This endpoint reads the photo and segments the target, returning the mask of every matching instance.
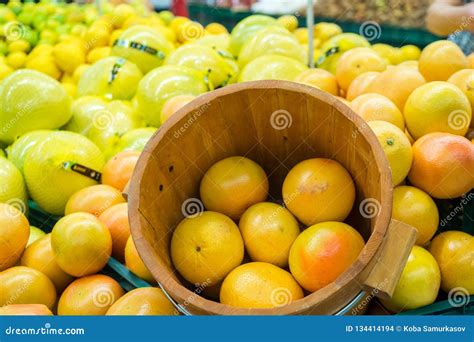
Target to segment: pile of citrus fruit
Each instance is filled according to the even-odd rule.
[[[292,15],[276,18],[257,14],[244,19],[230,31],[217,22],[206,26],[166,11],[154,13],[139,2],[115,6],[103,3],[101,16],[94,5],[10,2],[0,6],[0,313],[116,314],[174,314],[174,309],[158,289],[142,289],[125,294],[116,281],[100,273],[110,256],[122,261],[136,274],[154,284],[154,279],[141,261],[131,238],[126,204],[121,194],[148,139],[180,108],[202,94],[233,83],[269,79],[300,82],[334,95],[367,122],[365,129],[374,131],[389,161],[394,189],[393,217],[418,229],[417,241],[392,300],[383,303],[392,311],[416,308],[434,302],[440,286],[446,294],[457,287],[474,294],[473,236],[455,231],[436,234],[441,219],[435,201],[464,197],[474,188],[474,127],[472,116],[474,101],[474,55],[465,56],[455,44],[441,39],[421,49],[411,44],[398,48],[383,44],[371,44],[364,36],[343,32],[335,23],[318,23],[313,27],[316,68],[308,68],[308,33]],[[238,307],[274,307],[282,304],[271,300],[273,290],[282,287],[293,301],[330,283],[354,262],[365,243],[355,229],[343,223],[354,202],[353,180],[344,168],[333,161],[317,159],[302,161],[288,175],[282,190],[285,203],[265,203],[268,186],[263,168],[248,159],[237,157],[219,162],[208,171],[201,184],[201,199],[207,211],[195,218],[186,218],[176,229],[172,245],[173,263],[183,278],[193,283],[211,283],[208,296]],[[64,216],[47,235],[27,222],[29,199],[50,215]],[[332,171],[308,173],[310,194],[305,196],[302,178],[307,169]],[[247,182],[225,183],[226,177],[237,177],[245,173]],[[320,188],[318,178],[337,187]],[[230,162],[229,173],[220,171]]]

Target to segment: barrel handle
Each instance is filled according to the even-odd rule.
[[[389,226],[387,233],[377,257],[377,262],[364,283],[364,287],[366,291],[374,296],[384,299],[390,299],[394,292],[417,236],[417,232],[415,228],[405,223],[392,219]]]

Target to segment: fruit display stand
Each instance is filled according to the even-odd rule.
[[[411,44],[423,47],[430,43],[440,38],[421,28],[409,28],[397,26],[390,24],[377,23],[375,35],[371,41],[373,43],[381,42],[395,46]],[[204,25],[213,22],[218,22],[224,25],[230,30],[241,20],[255,13],[246,11],[235,11],[225,8],[211,7],[204,4],[194,3],[191,2],[188,7],[190,17]],[[324,22],[335,22],[346,32],[360,33],[363,28],[362,22],[338,18],[327,17],[324,13],[316,13],[314,20],[315,23]],[[306,19],[303,15],[298,18],[300,28],[306,25]]]

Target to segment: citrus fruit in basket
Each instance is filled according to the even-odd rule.
[[[391,299],[385,299],[381,300],[383,305],[392,312],[397,313],[401,311],[414,309],[431,304],[436,300],[440,285],[440,270],[434,257],[425,249],[415,245],[412,249],[397,285]]]
[[[0,316],[52,316],[53,314],[47,306],[43,304],[13,304],[7,305],[0,307]]]
[[[167,65],[155,69],[148,73],[140,82],[136,93],[138,111],[144,115],[145,123],[156,127],[160,126],[160,117],[163,106],[167,100],[178,95],[192,95],[196,96],[208,91],[208,86],[205,81],[205,75],[199,71],[183,66]]]
[[[329,72],[323,69],[309,69],[304,71],[295,78],[294,81],[310,85],[316,87],[329,93],[336,96],[339,94],[339,87],[335,76]]]
[[[153,28],[142,25],[136,25],[125,30],[115,42],[112,50],[112,54],[126,59],[137,65],[144,74],[157,67],[161,66],[166,58],[169,56],[174,49],[172,43],[167,40],[160,32]]]
[[[23,173],[24,160],[30,149],[41,141],[48,137],[48,135],[53,131],[47,130],[35,130],[27,133],[23,135],[7,148],[8,155],[8,159],[17,167],[19,171]]]
[[[275,55],[263,55],[249,62],[242,70],[239,76],[239,82],[245,82],[261,80],[285,80],[292,81],[304,71],[308,69],[306,65],[294,59],[285,56]]]
[[[27,247],[21,258],[21,265],[35,269],[45,274],[52,281],[56,288],[57,293],[61,293],[68,284],[72,282],[74,278],[60,268],[55,259],[51,244],[51,234],[47,234],[34,243]]]
[[[308,226],[317,223],[325,221],[343,221],[349,214],[353,206],[355,198],[355,187],[350,174],[343,166],[336,161],[322,158],[316,158],[303,161],[299,163],[291,169],[284,180],[282,192],[284,202],[287,208],[303,223]]]
[[[117,57],[108,57],[98,61],[83,72],[78,83],[78,96],[90,95],[102,97],[110,100],[114,99],[125,100],[131,99],[135,94],[139,81],[142,79],[143,75],[139,68],[133,63],[125,59]]]
[[[79,190],[85,187],[96,184],[96,180],[76,172],[71,169],[78,164],[85,166],[91,170],[100,172],[104,164],[104,160],[102,154],[95,144],[80,134],[65,131],[51,132],[49,137],[31,148],[24,163],[24,174],[30,195],[41,208],[49,213],[56,215],[63,215],[66,204],[70,196]]]
[[[381,73],[372,71],[370,72],[366,72],[359,75],[351,82],[347,90],[346,95],[347,100],[351,101],[360,95],[368,92],[367,90],[371,83],[375,78],[375,77]]]
[[[256,163],[248,158],[236,156],[223,159],[212,165],[206,172],[201,180],[200,189],[200,196],[205,208],[211,211],[215,211],[226,215],[235,220],[239,219],[245,210],[252,205],[263,201],[267,198],[269,185],[265,171]]]
[[[287,57],[292,58],[302,63],[307,64],[307,55],[296,38],[284,27],[276,26],[270,26],[261,29],[254,35],[244,42],[238,57],[239,67],[243,68],[247,64],[258,57],[269,54],[286,56]]]
[[[63,292],[59,300],[57,309],[58,315],[105,315],[107,311],[119,298],[123,296],[124,292],[119,283],[112,278],[108,276],[100,274],[95,274],[80,278],[71,283]]]
[[[209,211],[205,211],[194,216],[183,219],[176,228],[171,239],[171,256],[174,266],[183,277],[188,281],[194,284],[200,284],[207,283],[210,285],[214,285],[223,280],[225,276],[242,262],[244,254],[244,244],[241,235],[237,226],[231,219],[224,215],[216,212]]]
[[[121,192],[112,186],[101,184],[97,184],[82,189],[73,194],[69,199],[66,205],[65,212],[65,216],[77,212],[84,212],[92,214],[97,217],[98,217],[107,209],[117,204],[125,202]]]
[[[98,272],[105,266],[111,254],[112,248],[112,242],[111,235],[106,226],[97,219],[94,215],[87,213],[74,213],[61,218],[55,225],[51,234],[51,244],[56,261],[61,268],[67,273],[76,277],[80,277]]]
[[[130,227],[128,219],[128,210],[127,203],[120,203],[112,206],[107,209],[99,216],[99,220],[108,228],[112,238],[112,255],[117,259],[122,262],[124,261],[125,250],[127,241],[130,236]]]
[[[50,309],[53,307],[56,301],[56,291],[54,285],[46,275],[39,271],[32,268],[21,266],[16,266],[0,272],[0,307],[11,304],[44,304]]]
[[[403,66],[395,66],[384,71],[377,75],[366,89],[365,92],[372,93],[377,93],[385,96],[394,102],[401,111],[404,111],[405,103],[411,93],[420,86],[426,83],[426,81],[418,70],[411,67]]]
[[[139,255],[131,236],[129,236],[126,243],[124,253],[124,257],[127,268],[139,277],[144,280],[152,284],[156,282],[155,279],[143,262]]]
[[[2,186],[0,189],[0,203],[6,203],[14,206],[25,214],[27,211],[27,193],[24,180],[22,175],[20,171],[16,168],[14,164],[4,157],[0,157],[0,176],[2,180]]]
[[[0,131],[0,141],[8,144],[12,143],[15,139],[27,132],[40,129],[54,129],[66,124],[71,117],[70,106],[71,105],[69,97],[59,83],[53,79],[37,71],[24,69],[17,71],[11,74],[0,83],[0,126],[5,128]]]
[[[387,66],[386,61],[370,48],[366,47],[361,47],[348,50],[349,51],[344,52],[338,60],[336,66],[336,77],[340,88],[346,91],[353,80],[361,74],[371,71],[380,72],[385,70]]]
[[[30,224],[30,232],[28,240],[26,247],[27,247],[33,243],[34,242],[40,239],[46,235],[46,233],[40,229],[34,226],[31,226]]]
[[[243,308],[272,308],[285,306],[298,299],[303,298],[303,291],[290,273],[272,264],[261,262],[251,262],[239,266],[231,271],[224,280],[220,292],[220,302],[223,304]]]
[[[162,124],[167,120],[177,111],[196,98],[196,96],[192,95],[180,95],[173,97],[166,101],[163,106],[160,117],[160,120]]]
[[[117,300],[107,311],[106,315],[125,315],[129,316],[134,315],[154,315],[152,316],[161,315],[177,315],[179,314],[160,288],[149,287],[147,288],[137,288],[127,293]]]
[[[30,230],[28,221],[21,211],[20,211],[15,207],[8,204],[0,203],[0,227],[2,227],[0,234],[0,272],[16,264],[24,250],[29,238]]]
[[[392,218],[410,225],[417,229],[417,234],[416,245],[423,246],[429,242],[436,232],[439,222],[439,213],[436,204],[428,194],[421,190],[411,186],[397,186],[393,192]]]
[[[448,82],[453,84],[463,91],[463,92],[469,100],[471,108],[474,112],[474,70],[470,69],[463,69],[453,74],[448,80]],[[471,127],[474,127],[473,121],[471,121]]]
[[[446,231],[436,236],[432,241],[429,247],[429,250],[437,261],[441,271],[441,288],[451,295],[456,295],[455,291],[463,291],[465,296],[474,294],[474,270],[473,266],[474,256],[474,237],[466,233],[459,231]]]
[[[270,263],[280,267],[286,267],[288,264],[288,258],[290,247],[300,232],[297,220],[293,216],[287,209],[277,204],[268,202],[262,202],[253,205],[244,212],[239,221],[239,228],[243,238],[245,247],[252,260]]]
[[[376,121],[376,120],[389,122],[403,130],[405,129],[405,125],[403,115],[395,104],[388,98],[382,95],[374,93],[367,93],[359,96],[352,100],[350,107],[366,121]]]
[[[404,116],[408,130],[413,137],[417,139],[428,133],[435,132],[445,132],[460,135],[465,135],[469,127],[472,117],[472,110],[468,99],[464,93],[456,86],[447,82],[436,81],[425,84],[414,90],[407,100],[404,109]]]
[[[355,229],[348,225],[340,222],[329,221],[316,224],[311,226],[302,232],[297,238],[291,247],[289,257],[289,267],[291,273],[302,287],[308,291],[313,292],[322,288],[335,280],[347,269],[348,269],[357,258],[364,247],[365,243],[362,237]]]
[[[439,40],[430,44],[424,48],[419,59],[419,69],[420,71],[428,82],[433,81],[447,81],[450,76],[456,72],[463,69],[467,69],[469,66],[467,58],[459,47],[454,42],[445,40]]]
[[[377,137],[383,149],[388,160],[392,176],[392,182],[394,186],[400,184],[407,176],[411,168],[413,159],[413,154],[412,147],[408,138],[400,128],[388,122],[382,121],[370,121],[368,124]]]
[[[102,172],[102,176],[101,180],[102,184],[106,184],[112,186],[118,190],[123,192],[131,177],[133,173],[136,164],[139,158],[141,153],[138,151],[124,151],[118,153],[106,162]]]
[[[470,191],[474,186],[474,145],[467,139],[463,137],[446,133],[432,133],[424,136],[416,141],[413,146],[413,164],[410,172],[408,178],[413,185],[423,190],[432,196],[436,198],[446,199],[458,197]]]

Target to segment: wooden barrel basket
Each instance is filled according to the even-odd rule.
[[[259,81],[233,85],[202,95],[173,115],[149,141],[137,164],[129,190],[129,207],[132,236],[141,257],[157,281],[181,308],[192,314],[239,315],[336,314],[364,292],[370,297],[388,297],[392,295],[416,236],[414,228],[391,219],[392,201],[391,175],[387,160],[376,137],[364,121],[348,107],[333,96],[312,87],[285,81]],[[359,231],[366,241],[364,248],[356,261],[332,283],[313,293],[282,307],[267,309],[245,309],[228,306],[205,298],[189,289],[174,268],[170,258],[170,242],[174,228],[183,218],[182,205],[187,200],[199,197],[199,184],[204,173],[213,163],[230,156],[246,156],[261,165],[269,177],[270,189],[277,190],[269,195],[274,199],[281,198],[282,183],[289,170],[299,162],[311,158],[320,157],[336,159],[352,174],[357,190],[356,201],[347,222]]]

